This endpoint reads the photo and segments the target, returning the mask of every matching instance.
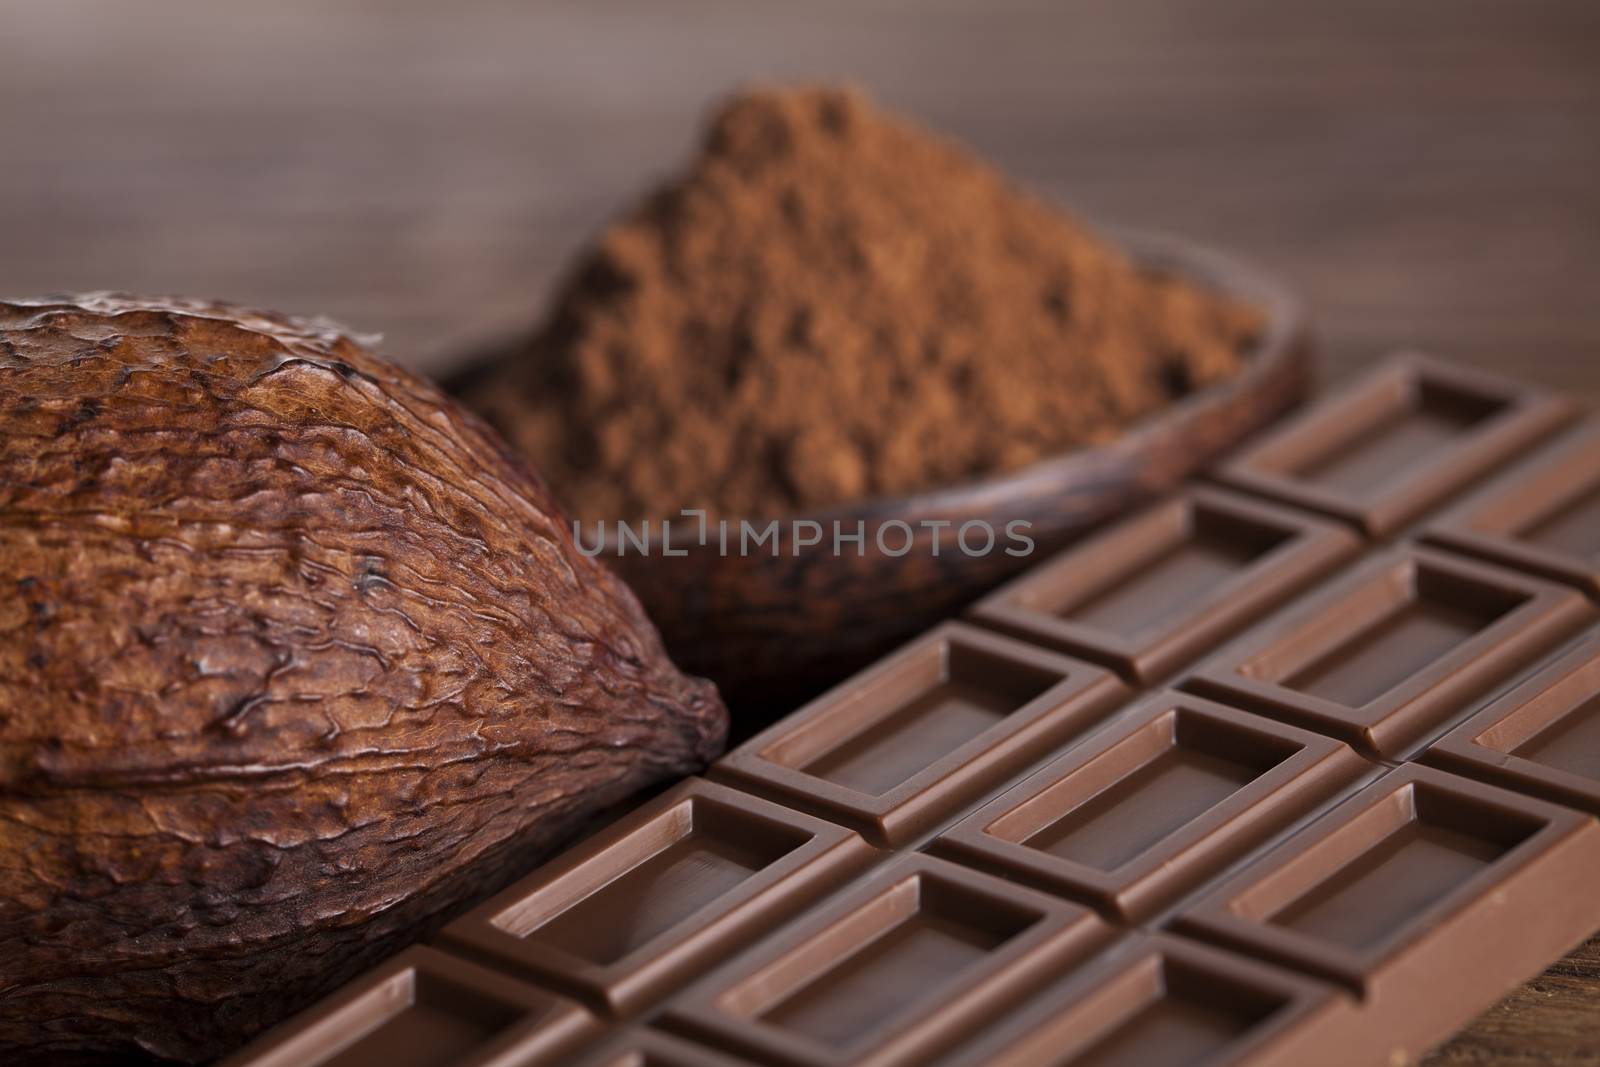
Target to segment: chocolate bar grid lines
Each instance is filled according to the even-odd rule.
[[[624,1027],[590,1049],[566,1067],[754,1067],[750,1063],[658,1030],[642,1027]]]
[[[1600,925],[1600,804],[1600,710],[1600,617],[1578,572],[1456,537],[1477,507],[1534,518],[1478,533],[1507,543],[1553,522],[1564,545],[1600,544],[1600,508],[1587,508],[1586,424],[1552,438],[1569,406],[1534,389],[1407,357],[1315,407],[1275,436],[1295,443],[1275,476],[1235,487],[1195,486],[1049,561],[724,757],[705,780],[681,784],[445,929],[439,946],[551,991],[591,1028],[559,1061],[585,1066],[1056,1067],[1061,1064],[1399,1064],[1415,1057]],[[442,1048],[429,1065],[477,1064],[477,1048]],[[1283,490],[1311,479],[1341,503]],[[322,1005],[282,1028],[290,1033],[327,1015]],[[250,1049],[229,1067],[267,1063]]]
[[[1066,742],[1106,716],[1128,692],[1103,668],[959,623],[948,622],[761,733],[716,763],[711,777],[851,825],[880,847],[900,847],[1029,764],[1040,748]]]
[[[1353,1002],[1330,987],[1275,967],[1170,935],[1134,935],[1087,967],[1067,969],[978,1036],[937,1061],[937,1067],[1050,1067],[1065,1063],[1135,1065],[1193,1063],[1248,1065],[1291,1064],[1301,1067],[1348,1064],[1344,1033],[1356,1020]]]
[[[1412,1062],[1441,1034],[1449,1033],[1495,1001],[1507,988],[1531,977],[1600,922],[1600,904],[1590,890],[1600,876],[1600,823],[1584,814],[1421,766],[1398,768],[1220,887],[1176,922],[1176,929],[1347,985],[1359,994],[1367,1024],[1379,1045],[1351,1057],[1353,1062]]]
[[[687,974],[735,950],[762,928],[789,916],[869,862],[872,850],[850,830],[697,778],[684,782],[478,907],[444,931],[440,943],[463,954],[493,962],[585,1000],[618,1017],[634,1013],[671,990]]]
[[[1111,667],[1138,684],[1152,684],[1268,611],[1359,549],[1356,535],[1335,522],[1281,508],[1221,490],[1198,488],[1183,492],[1046,563],[980,601],[967,613],[971,621]]]
[[[1434,743],[1422,757],[1424,762],[1600,815],[1600,633],[1586,638],[1560,658]]]
[[[1220,467],[1215,477],[1225,484],[1354,523],[1370,537],[1386,538],[1567,422],[1574,407],[1561,397],[1499,377],[1411,354],[1389,360],[1381,368],[1322,401]]]
[[[1423,535],[1427,541],[1575,585],[1594,596],[1600,596],[1600,419],[1587,419],[1427,526]]]
[[[599,1022],[577,1004],[489,969],[426,947],[412,948],[223,1061],[220,1067],[432,1067],[442,1064],[465,1067],[553,1067],[582,1041],[601,1032]]]
[[[1112,939],[1112,930],[1085,908],[929,856],[912,854],[900,857],[699,984],[666,1011],[665,1024],[714,1045],[789,1067],[838,1067],[861,1064],[881,1067],[918,1062],[960,1035],[969,1033],[1064,958],[1083,958]]]
[[[1214,870],[1234,860],[1321,805],[1371,767],[1340,742],[1180,693],[1163,693],[1144,701],[1135,713],[1074,748],[938,837],[932,851],[1088,902],[1126,924],[1141,923]]]
[[[1593,607],[1574,591],[1533,577],[1467,559],[1409,546],[1377,555],[1266,622],[1196,670],[1184,688],[1336,736],[1374,756],[1397,759],[1433,731],[1470,710],[1472,702],[1521,668],[1529,667],[1595,617]]]

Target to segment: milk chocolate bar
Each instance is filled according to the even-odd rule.
[[[227,1060],[222,1067],[247,1064],[256,1067],[428,1067],[438,1064],[537,1067],[562,1063],[561,1056],[602,1031],[597,1019],[572,1001],[475,964],[426,947],[411,948]]]
[[[1600,878],[1600,823],[1581,813],[1421,766],[1405,766],[1390,773],[1255,864],[1215,889],[1176,921],[1177,929],[1344,986],[1359,995],[1363,1020],[1346,1045],[1352,1062],[1413,1062],[1438,1036],[1466,1023],[1514,984],[1533,976],[1597,923],[1596,904],[1582,890]]]
[[[1248,714],[1190,695],[1168,691],[1144,701],[1132,714],[1075,747],[940,835],[930,848],[933,852],[1089,903],[1128,926],[1143,922],[1197,881],[1197,872],[1221,866],[1281,831],[1375,768],[1336,740]]]
[[[1135,934],[1085,967],[1067,967],[990,1024],[936,1060],[936,1067],[1050,1067],[1065,1063],[1085,1065],[1210,1064],[1320,1066],[1348,1065],[1346,1031],[1357,1023],[1358,1009],[1350,998],[1324,984],[1274,966],[1168,934]]]
[[[986,597],[970,610],[967,617],[991,628],[1110,667],[1136,683],[1148,685],[1168,675],[1276,606],[1358,550],[1357,534],[1340,523],[1213,488],[1197,486],[1030,571]]]
[[[414,950],[238,1053],[229,1067],[295,1063],[619,1067],[1058,1067],[1063,1064],[1389,1065],[1410,1062],[1600,926],[1600,569],[1600,423],[1560,432],[1573,407],[1539,389],[1408,356],[1331,395],[1197,484],[1050,560],[733,750],[708,772],[659,796],[446,927],[429,948]]]
[[[594,1044],[569,1063],[568,1067],[754,1067],[749,1062],[685,1040],[659,1030],[643,1027],[620,1027],[604,1039]]]
[[[1600,633],[1587,637],[1551,664],[1434,743],[1420,758],[1425,762],[1600,815]]]
[[[656,1000],[690,974],[732,951],[838,884],[868,862],[871,850],[848,829],[696,778],[683,783],[507,889],[446,930],[439,943],[463,955],[478,958],[589,1002],[608,1015],[625,1016]]]
[[[1530,666],[1595,617],[1593,606],[1572,590],[1529,575],[1425,548],[1406,546],[1369,557],[1359,567],[1332,580],[1201,665],[1183,684],[1186,688],[1346,740],[1364,753],[1397,759],[1520,669]]]
[[[1546,391],[1423,356],[1399,356],[1309,409],[1220,466],[1216,477],[1226,484],[1351,522],[1373,538],[1388,537],[1557,429],[1572,417],[1573,404]]]
[[[957,1035],[969,1033],[1064,957],[1083,958],[1112,939],[1112,930],[1087,909],[926,855],[910,854],[889,861],[854,886],[693,987],[666,1011],[665,1022],[709,1044],[745,1054],[761,1062],[817,1067],[862,1063],[905,1063],[933,1053]]]
[[[1082,734],[1127,696],[1127,690],[1104,668],[959,623],[939,627],[725,755],[711,771],[711,777],[850,825],[880,847],[900,847],[1057,745]]]
[[[1423,532],[1426,541],[1575,585],[1591,594],[1600,594],[1600,419],[1588,419],[1491,482],[1485,489],[1439,517]]]

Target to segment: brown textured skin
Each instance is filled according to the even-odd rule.
[[[429,385],[374,356],[329,326],[215,305],[100,295],[0,305],[0,1063],[210,1059],[375,962],[464,903],[496,888],[603,804],[704,763],[721,747],[727,717],[712,687],[675,671],[632,595],[614,575],[577,552],[547,490],[482,427]]]

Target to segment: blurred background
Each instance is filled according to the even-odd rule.
[[[744,81],[845,78],[984,153],[1022,182],[1094,218],[1175,232],[1246,256],[1280,275],[1311,302],[1332,374],[1396,346],[1418,346],[1484,366],[1505,365],[1592,398],[1600,397],[1600,8],[1593,0],[1349,0],[1321,2],[1135,0],[1106,4],[942,0],[523,4],[502,0],[285,0],[251,5],[185,0],[0,0],[0,241],[0,294],[19,295],[107,287],[219,297],[332,317],[385,336],[388,354],[429,370],[529,323],[573,249],[632,196],[683,161],[707,104]]]

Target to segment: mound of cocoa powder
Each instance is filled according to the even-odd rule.
[[[536,337],[464,389],[465,399],[534,460],[577,516],[599,520],[675,515],[681,507],[704,507],[724,516],[754,517],[936,487],[1019,467],[1063,450],[1112,438],[1133,420],[1237,371],[1261,322],[1256,312],[1183,282],[1142,272],[1115,248],[953,144],[880,110],[853,89],[807,88],[746,91],[721,107],[688,171],[605,231],[573,272]]]

